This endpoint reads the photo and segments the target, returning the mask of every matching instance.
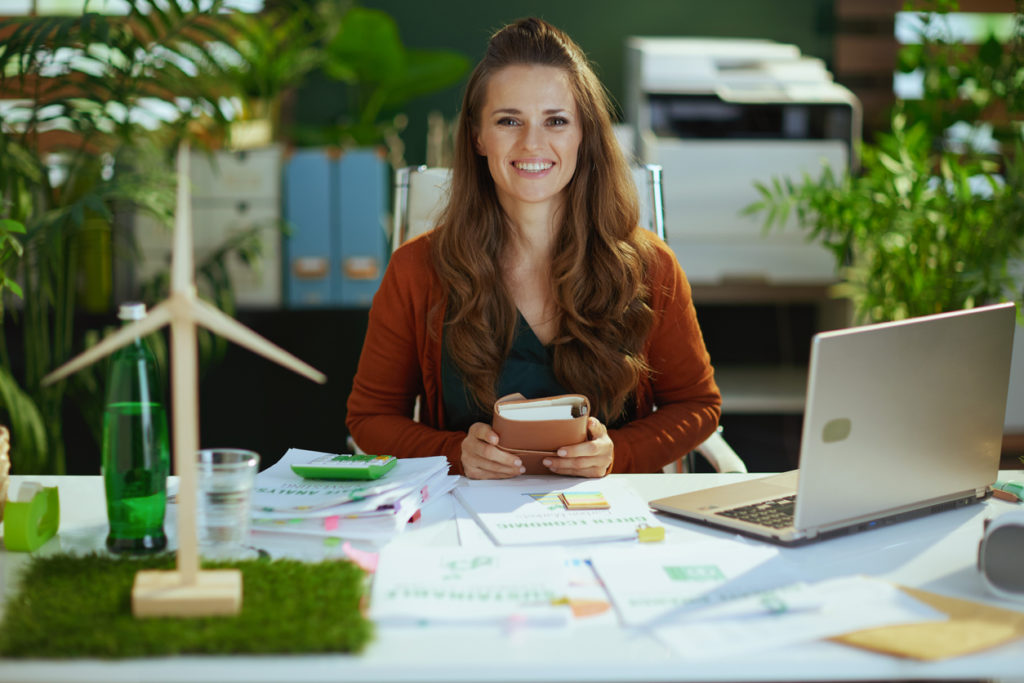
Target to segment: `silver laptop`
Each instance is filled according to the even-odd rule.
[[[987,499],[999,469],[1015,321],[1015,304],[1009,303],[815,334],[813,338],[798,470],[650,501],[653,509],[789,546],[866,529]]]

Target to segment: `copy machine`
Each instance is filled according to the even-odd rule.
[[[835,83],[821,60],[800,55],[798,47],[766,40],[698,38],[632,37],[627,40],[626,129],[638,161],[662,166],[666,237],[694,285],[759,282],[770,285],[819,285],[836,281],[834,257],[820,245],[810,243],[793,222],[765,234],[762,214],[742,216],[741,209],[761,197],[754,187],[755,180],[768,184],[777,176],[799,180],[804,172],[817,176],[827,162],[838,175],[851,166],[861,132],[860,104],[849,90]]]

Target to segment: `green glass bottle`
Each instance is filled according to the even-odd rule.
[[[145,554],[162,551],[168,545],[164,527],[166,504],[166,483],[169,472],[169,440],[166,413],[160,388],[159,373],[154,355],[142,339],[137,339],[113,353],[109,368],[103,426],[102,466],[110,531],[106,541],[107,548],[114,553]],[[145,304],[128,302],[120,307],[119,318],[127,323],[145,317]]]

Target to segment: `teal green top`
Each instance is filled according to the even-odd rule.
[[[512,347],[500,373],[496,395],[499,397],[518,392],[528,399],[570,393],[554,377],[551,350],[541,343],[524,317],[517,310],[517,321]],[[483,411],[472,400],[461,375],[448,353],[446,345],[442,344],[442,391],[447,429],[466,431],[475,422],[491,423],[491,410]]]

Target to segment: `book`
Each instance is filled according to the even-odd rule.
[[[587,423],[589,412],[589,401],[584,395],[571,394],[533,399],[526,399],[520,394],[510,394],[497,400],[493,406],[492,427],[499,436],[498,448],[519,456],[526,474],[551,474],[550,470],[542,464],[544,457],[552,455],[561,447],[576,444],[587,440]]]

